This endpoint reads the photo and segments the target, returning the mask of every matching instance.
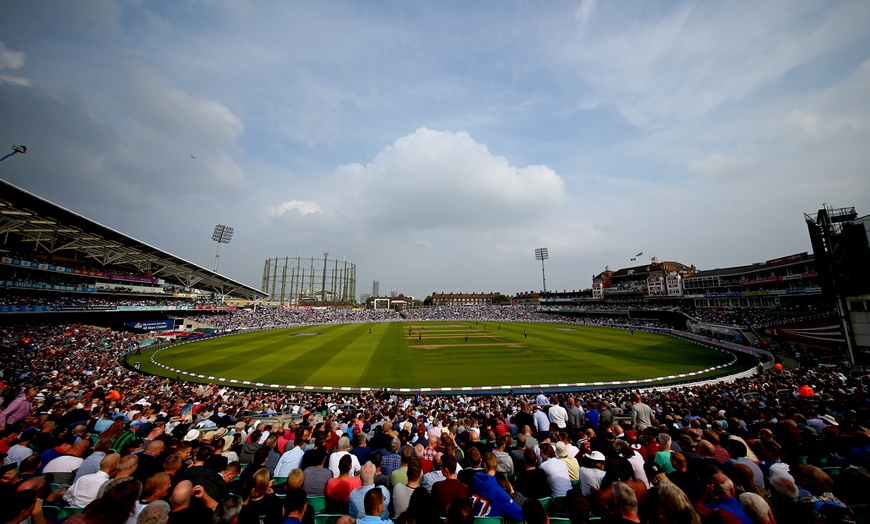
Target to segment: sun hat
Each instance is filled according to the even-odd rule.
[[[836,426],[840,425],[838,423],[833,416],[829,414],[825,414],[825,415],[820,416],[820,418],[830,425]]]
[[[606,459],[603,453],[599,451],[593,451],[586,456],[592,461],[598,462],[602,462],[606,460]]]
[[[568,454],[568,450],[566,445],[562,442],[557,442],[555,448],[556,454],[558,458],[566,458]]]
[[[184,436],[183,441],[187,442],[195,440],[199,438],[200,433],[197,429],[192,429]]]

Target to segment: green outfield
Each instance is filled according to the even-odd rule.
[[[272,330],[221,337],[179,345],[158,352],[153,358],[171,370],[154,365],[151,350],[128,360],[140,362],[141,370],[158,375],[210,382],[244,381],[269,385],[313,386],[317,388],[406,388],[493,387],[544,384],[566,384],[640,380],[694,372],[727,364],[734,359],[731,355],[673,337],[645,332],[564,324],[522,323],[427,322],[324,325]],[[203,374],[205,379],[186,374]]]

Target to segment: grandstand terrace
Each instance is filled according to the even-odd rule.
[[[696,308],[760,308],[785,310],[817,307],[822,291],[814,257],[804,252],[749,265],[718,269],[699,271],[691,276],[684,278],[683,284],[686,298],[690,300]]]
[[[149,245],[39,197],[0,179],[0,233],[3,237],[2,254],[2,287],[25,291],[30,290],[71,293],[111,293],[172,295],[181,294],[207,294],[211,297],[241,297],[256,301],[266,296],[263,292]]]

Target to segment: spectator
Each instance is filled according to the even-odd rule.
[[[494,516],[512,519],[517,521],[522,519],[522,508],[512,500],[509,494],[501,488],[495,478],[497,464],[497,460],[492,453],[486,453],[483,458],[484,472],[475,473],[473,482],[472,495],[476,514],[482,516]]]
[[[712,482],[707,488],[703,497],[695,504],[695,508],[703,520],[713,522],[729,522],[735,519],[743,524],[754,524],[744,510],[742,505],[735,497],[734,483],[726,476],[722,474],[717,474],[712,477]]]
[[[73,515],[66,520],[64,524],[125,524],[133,514],[136,502],[139,498],[142,490],[142,484],[131,477],[125,477],[106,490],[104,494],[100,496],[87,506],[82,513]]]
[[[345,451],[338,462],[338,476],[334,478],[330,478],[327,482],[324,492],[326,499],[327,512],[332,513],[347,513],[349,509],[349,500],[352,491],[361,489],[362,485],[359,478],[350,476],[353,465],[354,456]],[[339,443],[339,450],[342,444]]]
[[[371,462],[367,462],[360,468],[360,475],[361,487],[351,492],[349,498],[349,515],[357,519],[362,519],[365,515],[364,499],[367,492],[373,489],[378,489],[382,492],[384,500],[384,509],[380,516],[381,520],[387,520],[389,516],[387,508],[389,508],[391,499],[389,490],[382,486],[376,486],[374,480],[376,472],[375,465]]]
[[[365,516],[357,520],[357,524],[378,524],[383,522],[386,520],[381,517],[385,509],[384,494],[378,489],[371,489],[364,495],[364,504]]]
[[[456,474],[457,462],[455,456],[447,454],[441,457],[441,471],[444,477],[443,481],[437,482],[433,485],[432,494],[436,502],[440,515],[446,515],[450,502],[456,497],[466,499],[471,495],[471,491],[468,486],[457,479]]]
[[[563,497],[572,486],[567,463],[556,458],[556,453],[550,444],[544,444],[540,446],[541,459],[542,461],[540,468],[547,475],[548,485],[550,486],[552,498]]]

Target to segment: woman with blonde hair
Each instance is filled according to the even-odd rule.
[[[273,481],[267,468],[259,468],[240,489],[243,500],[243,507],[239,517],[239,524],[252,523],[260,523],[259,517],[265,515],[267,523],[282,521],[282,514],[281,501],[277,497],[272,488]]]
[[[651,512],[649,523],[653,524],[701,524],[701,519],[686,495],[677,485],[669,482],[662,482],[657,485],[655,496],[657,497],[657,503],[650,504]]]

